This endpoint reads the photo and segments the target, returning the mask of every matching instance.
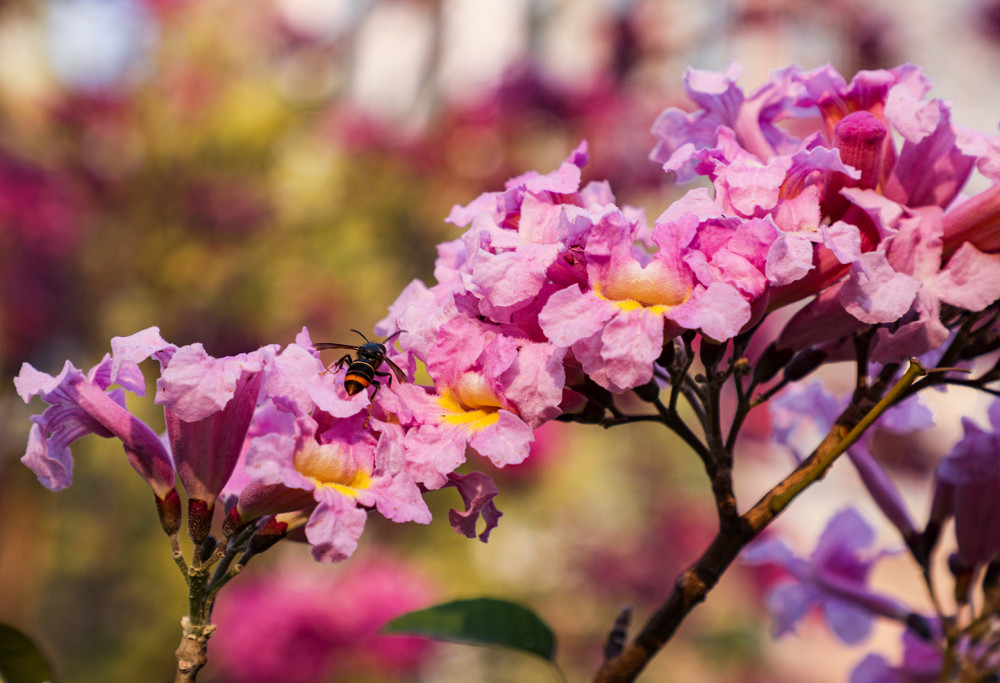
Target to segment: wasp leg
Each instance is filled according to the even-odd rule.
[[[373,379],[370,384],[374,389],[370,397],[370,401],[368,413],[362,429],[367,429],[370,421],[371,414],[374,404],[374,399],[377,394],[381,384],[378,380]],[[376,372],[375,375],[384,375],[387,373],[380,373]]]
[[[346,354],[338,360],[330,364],[326,368],[321,374],[326,374],[332,371],[338,371],[345,365],[350,365],[353,361],[351,354]]]

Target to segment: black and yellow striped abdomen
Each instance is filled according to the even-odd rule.
[[[344,387],[348,395],[354,395],[371,385],[375,377],[375,369],[373,365],[366,360],[359,358],[350,364],[344,379]]]

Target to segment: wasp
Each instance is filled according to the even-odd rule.
[[[400,383],[406,381],[406,373],[386,356],[387,352],[386,345],[404,331],[399,330],[388,337],[382,342],[372,342],[360,331],[352,329],[351,331],[356,333],[364,339],[365,343],[360,345],[354,345],[335,343],[318,343],[313,346],[316,350],[333,349],[349,349],[356,352],[356,360],[349,352],[328,367],[340,370],[344,365],[348,366],[344,381],[344,388],[348,395],[355,395],[369,386],[374,386],[373,399],[381,385],[375,377],[388,377],[387,382],[391,387],[392,373],[377,371],[384,361]]]

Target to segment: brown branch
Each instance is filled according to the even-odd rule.
[[[634,680],[658,651],[670,640],[685,617],[703,600],[742,549],[762,531],[796,497],[810,485],[823,477],[837,457],[848,449],[881,414],[899,400],[909,386],[927,370],[912,360],[911,366],[895,385],[882,397],[886,387],[880,382],[873,383],[863,400],[854,401],[845,409],[821,444],[787,477],[768,492],[732,526],[722,528],[703,555],[678,579],[671,594],[649,620],[631,645],[619,656],[605,663],[594,678],[599,683],[620,683]]]
[[[207,663],[207,643],[215,629],[215,625],[195,625],[190,618],[186,616],[182,620],[182,638],[180,644],[175,653],[178,662],[175,678],[175,683],[191,683],[195,681],[198,673]]]

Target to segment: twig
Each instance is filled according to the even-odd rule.
[[[730,528],[723,528],[698,560],[677,579],[674,589],[666,601],[649,620],[631,645],[619,656],[604,664],[594,679],[599,683],[616,683],[634,680],[652,658],[670,639],[688,613],[703,600],[745,545],[755,538],[797,496],[807,487],[822,477],[838,456],[847,450],[876,419],[903,395],[907,387],[927,371],[917,362],[912,359],[910,367],[883,397],[869,409],[864,408],[876,399],[885,386],[879,381],[871,386],[864,402],[855,401],[842,413],[825,439],[792,473],[768,492]]]

